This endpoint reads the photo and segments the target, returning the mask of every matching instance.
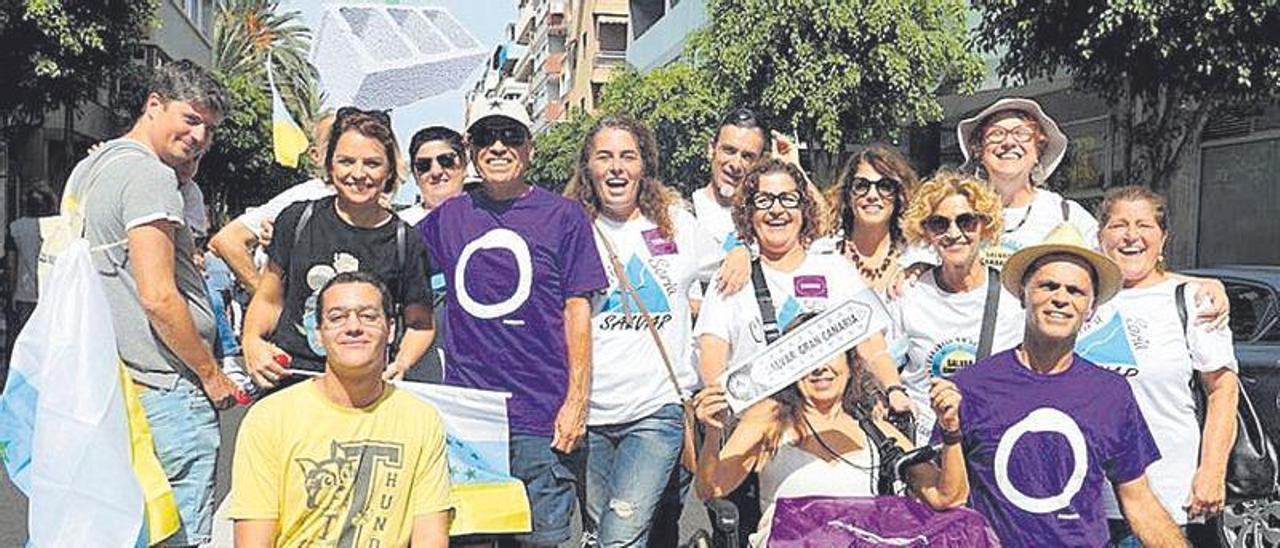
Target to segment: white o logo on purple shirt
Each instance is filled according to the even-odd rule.
[[[482,319],[494,319],[510,314],[522,306],[529,297],[532,283],[532,264],[530,251],[526,242],[516,232],[503,228],[495,228],[467,244],[462,251],[455,269],[455,277],[456,283],[453,289],[462,308],[473,316]],[[516,288],[513,294],[505,300],[491,304],[479,303],[470,296],[466,288],[465,275],[469,261],[476,250],[503,249],[510,251],[514,256],[518,272]]]
[[[1049,513],[1069,506],[1072,498],[1078,493],[1084,482],[1088,465],[1087,447],[1084,436],[1078,425],[1070,416],[1059,410],[1051,408],[1040,408],[1033,411],[1006,431],[1001,437],[996,450],[993,470],[999,490],[1009,501],[1022,510],[1033,513]],[[1073,470],[1060,494],[1046,497],[1032,497],[1023,493],[1010,481],[1008,465],[1012,450],[1019,439],[1024,435],[1033,432],[1052,432],[1061,434],[1066,437],[1072,451],[1073,461]]]

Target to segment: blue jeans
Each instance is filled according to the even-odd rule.
[[[571,536],[571,517],[581,471],[583,454],[579,451],[566,455],[553,450],[550,446],[552,437],[511,433],[509,446],[511,474],[524,482],[529,500],[533,527],[531,532],[513,537],[521,543],[539,546],[554,546],[569,540]]]
[[[647,546],[655,511],[678,463],[682,442],[683,431],[682,408],[677,404],[668,404],[647,417],[630,423],[589,427],[587,437],[586,509],[588,529],[594,533],[598,546]]]
[[[186,379],[181,379],[172,391],[150,388],[139,390],[139,398],[149,424],[156,454],[173,490],[181,522],[178,531],[164,542],[165,546],[194,546],[210,542],[214,509],[215,471],[220,438],[217,413],[200,388]]]

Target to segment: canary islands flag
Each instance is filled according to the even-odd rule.
[[[91,261],[88,241],[79,238],[54,262],[48,286],[32,315],[16,340],[7,385],[0,399],[0,457],[14,485],[28,497],[28,531],[31,546],[144,546],[158,543],[175,531],[179,520],[172,491],[156,458],[144,415],[119,360],[105,294]]]
[[[454,536],[481,533],[518,533],[531,531],[531,514],[525,486],[521,481],[511,476],[509,469],[507,401],[511,394],[442,385],[413,382],[400,382],[396,385],[433,405],[441,415],[446,431],[446,440],[451,486],[451,498],[455,511],[449,533]]]
[[[274,155],[277,162],[287,167],[297,167],[300,155],[307,150],[309,142],[306,134],[294,120],[290,114],[281,98],[275,85],[271,67],[271,59],[268,55],[267,64],[267,71],[272,100],[272,131]]]

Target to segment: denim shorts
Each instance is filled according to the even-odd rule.
[[[186,379],[180,379],[173,390],[147,388],[139,391],[139,398],[149,423],[156,454],[173,490],[181,522],[177,531],[164,542],[164,546],[194,546],[210,542],[214,509],[215,474],[220,437],[217,413],[200,388]]]
[[[577,497],[578,479],[585,469],[585,456],[581,450],[566,455],[551,449],[552,437],[510,433],[510,459],[511,474],[525,483],[531,509],[533,530],[529,533],[514,536],[519,542],[541,546],[553,546],[571,540],[571,518]]]

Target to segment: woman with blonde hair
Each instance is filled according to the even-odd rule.
[[[928,246],[940,258],[940,264],[927,271],[896,300],[889,305],[894,337],[906,344],[906,362],[901,373],[906,392],[918,406],[916,439],[928,439],[936,419],[928,408],[930,379],[944,378],[986,356],[1012,347],[1021,341],[1024,315],[1018,300],[1001,288],[998,274],[983,263],[980,252],[997,241],[1002,229],[1000,197],[977,178],[945,169],[923,184],[912,200],[903,217],[903,230],[911,245]]]

